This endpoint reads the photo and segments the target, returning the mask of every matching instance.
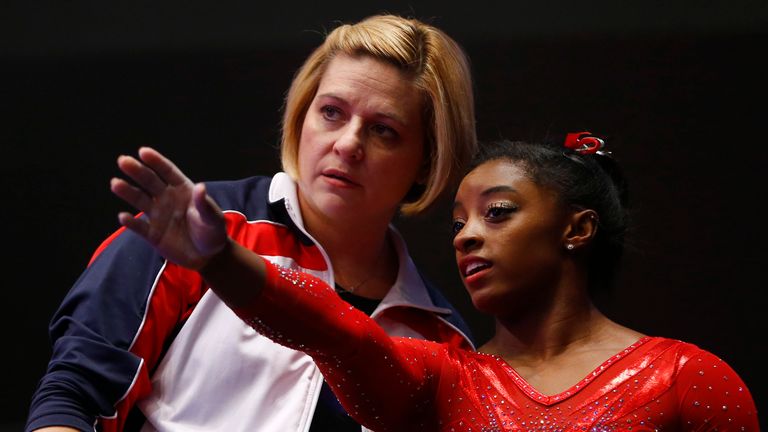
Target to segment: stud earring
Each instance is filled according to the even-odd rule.
[[[574,244],[569,243],[566,245],[566,249],[570,251],[574,249],[575,248]]]

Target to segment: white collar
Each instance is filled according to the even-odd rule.
[[[407,247],[402,237],[394,226],[389,224],[389,234],[398,255],[398,273],[395,283],[373,313],[371,317],[378,315],[384,310],[392,307],[403,306],[413,307],[440,314],[452,314],[452,309],[435,306],[430,297],[425,284],[415,264],[408,253]],[[286,211],[294,223],[303,233],[315,243],[323,255],[329,268],[330,284],[334,283],[333,271],[328,256],[320,244],[310,235],[305,230],[299,204],[296,182],[287,174],[279,171],[272,179],[269,190],[268,197],[270,204],[284,199]]]

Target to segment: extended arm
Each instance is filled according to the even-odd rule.
[[[392,339],[372,320],[343,301],[323,282],[308,275],[276,267],[227,237],[220,210],[206,194],[203,185],[194,185],[169,161],[151,149],[142,149],[139,154],[141,161],[128,157],[118,159],[119,167],[136,182],[137,187],[117,178],[111,182],[113,191],[147,215],[139,219],[125,213],[120,214],[120,222],[143,237],[169,260],[199,271],[212,290],[243,319],[265,335],[280,343],[305,352],[313,356],[339,398],[351,414],[365,424],[378,430],[401,430],[424,418],[425,406],[430,403],[435,377],[439,374],[442,345],[407,339]]]

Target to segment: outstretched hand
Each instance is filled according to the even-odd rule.
[[[205,266],[212,257],[226,246],[228,241],[223,214],[219,207],[207,193],[202,183],[195,184],[168,159],[155,150],[147,147],[139,148],[138,159],[130,156],[120,156],[117,160],[118,168],[135,182],[135,186],[123,179],[115,178],[111,179],[111,189],[113,193],[143,213],[146,217],[136,217],[126,212],[119,213],[118,217],[121,224],[145,239],[162,255],[167,259],[185,267],[198,270]]]

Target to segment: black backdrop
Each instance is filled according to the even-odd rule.
[[[478,130],[481,139],[538,137],[548,130],[588,129],[607,138],[613,152],[626,168],[633,194],[635,229],[619,288],[599,303],[609,316],[644,333],[687,339],[727,360],[748,383],[763,415],[767,398],[765,358],[765,274],[764,193],[767,155],[764,129],[767,68],[763,65],[768,39],[768,12],[764,2],[709,2],[693,8],[672,5],[558,4],[457,5],[386,3],[371,6],[348,2],[330,4],[231,2],[222,7],[194,1],[162,6],[64,2],[43,6],[39,3],[4,3],[0,8],[0,90],[3,204],[2,219],[5,337],[2,362],[7,377],[0,389],[0,429],[20,430],[34,386],[44,370],[50,351],[46,331],[48,320],[100,241],[117,227],[116,212],[125,208],[107,189],[117,155],[147,144],[166,152],[195,180],[228,179],[275,172],[281,101],[295,69],[335,21],[353,21],[382,10],[416,16],[444,29],[461,43],[471,57],[476,89]],[[444,204],[426,217],[397,221],[417,262],[463,311],[481,340],[487,339],[492,323],[472,310],[455,271],[447,235],[448,213]]]

